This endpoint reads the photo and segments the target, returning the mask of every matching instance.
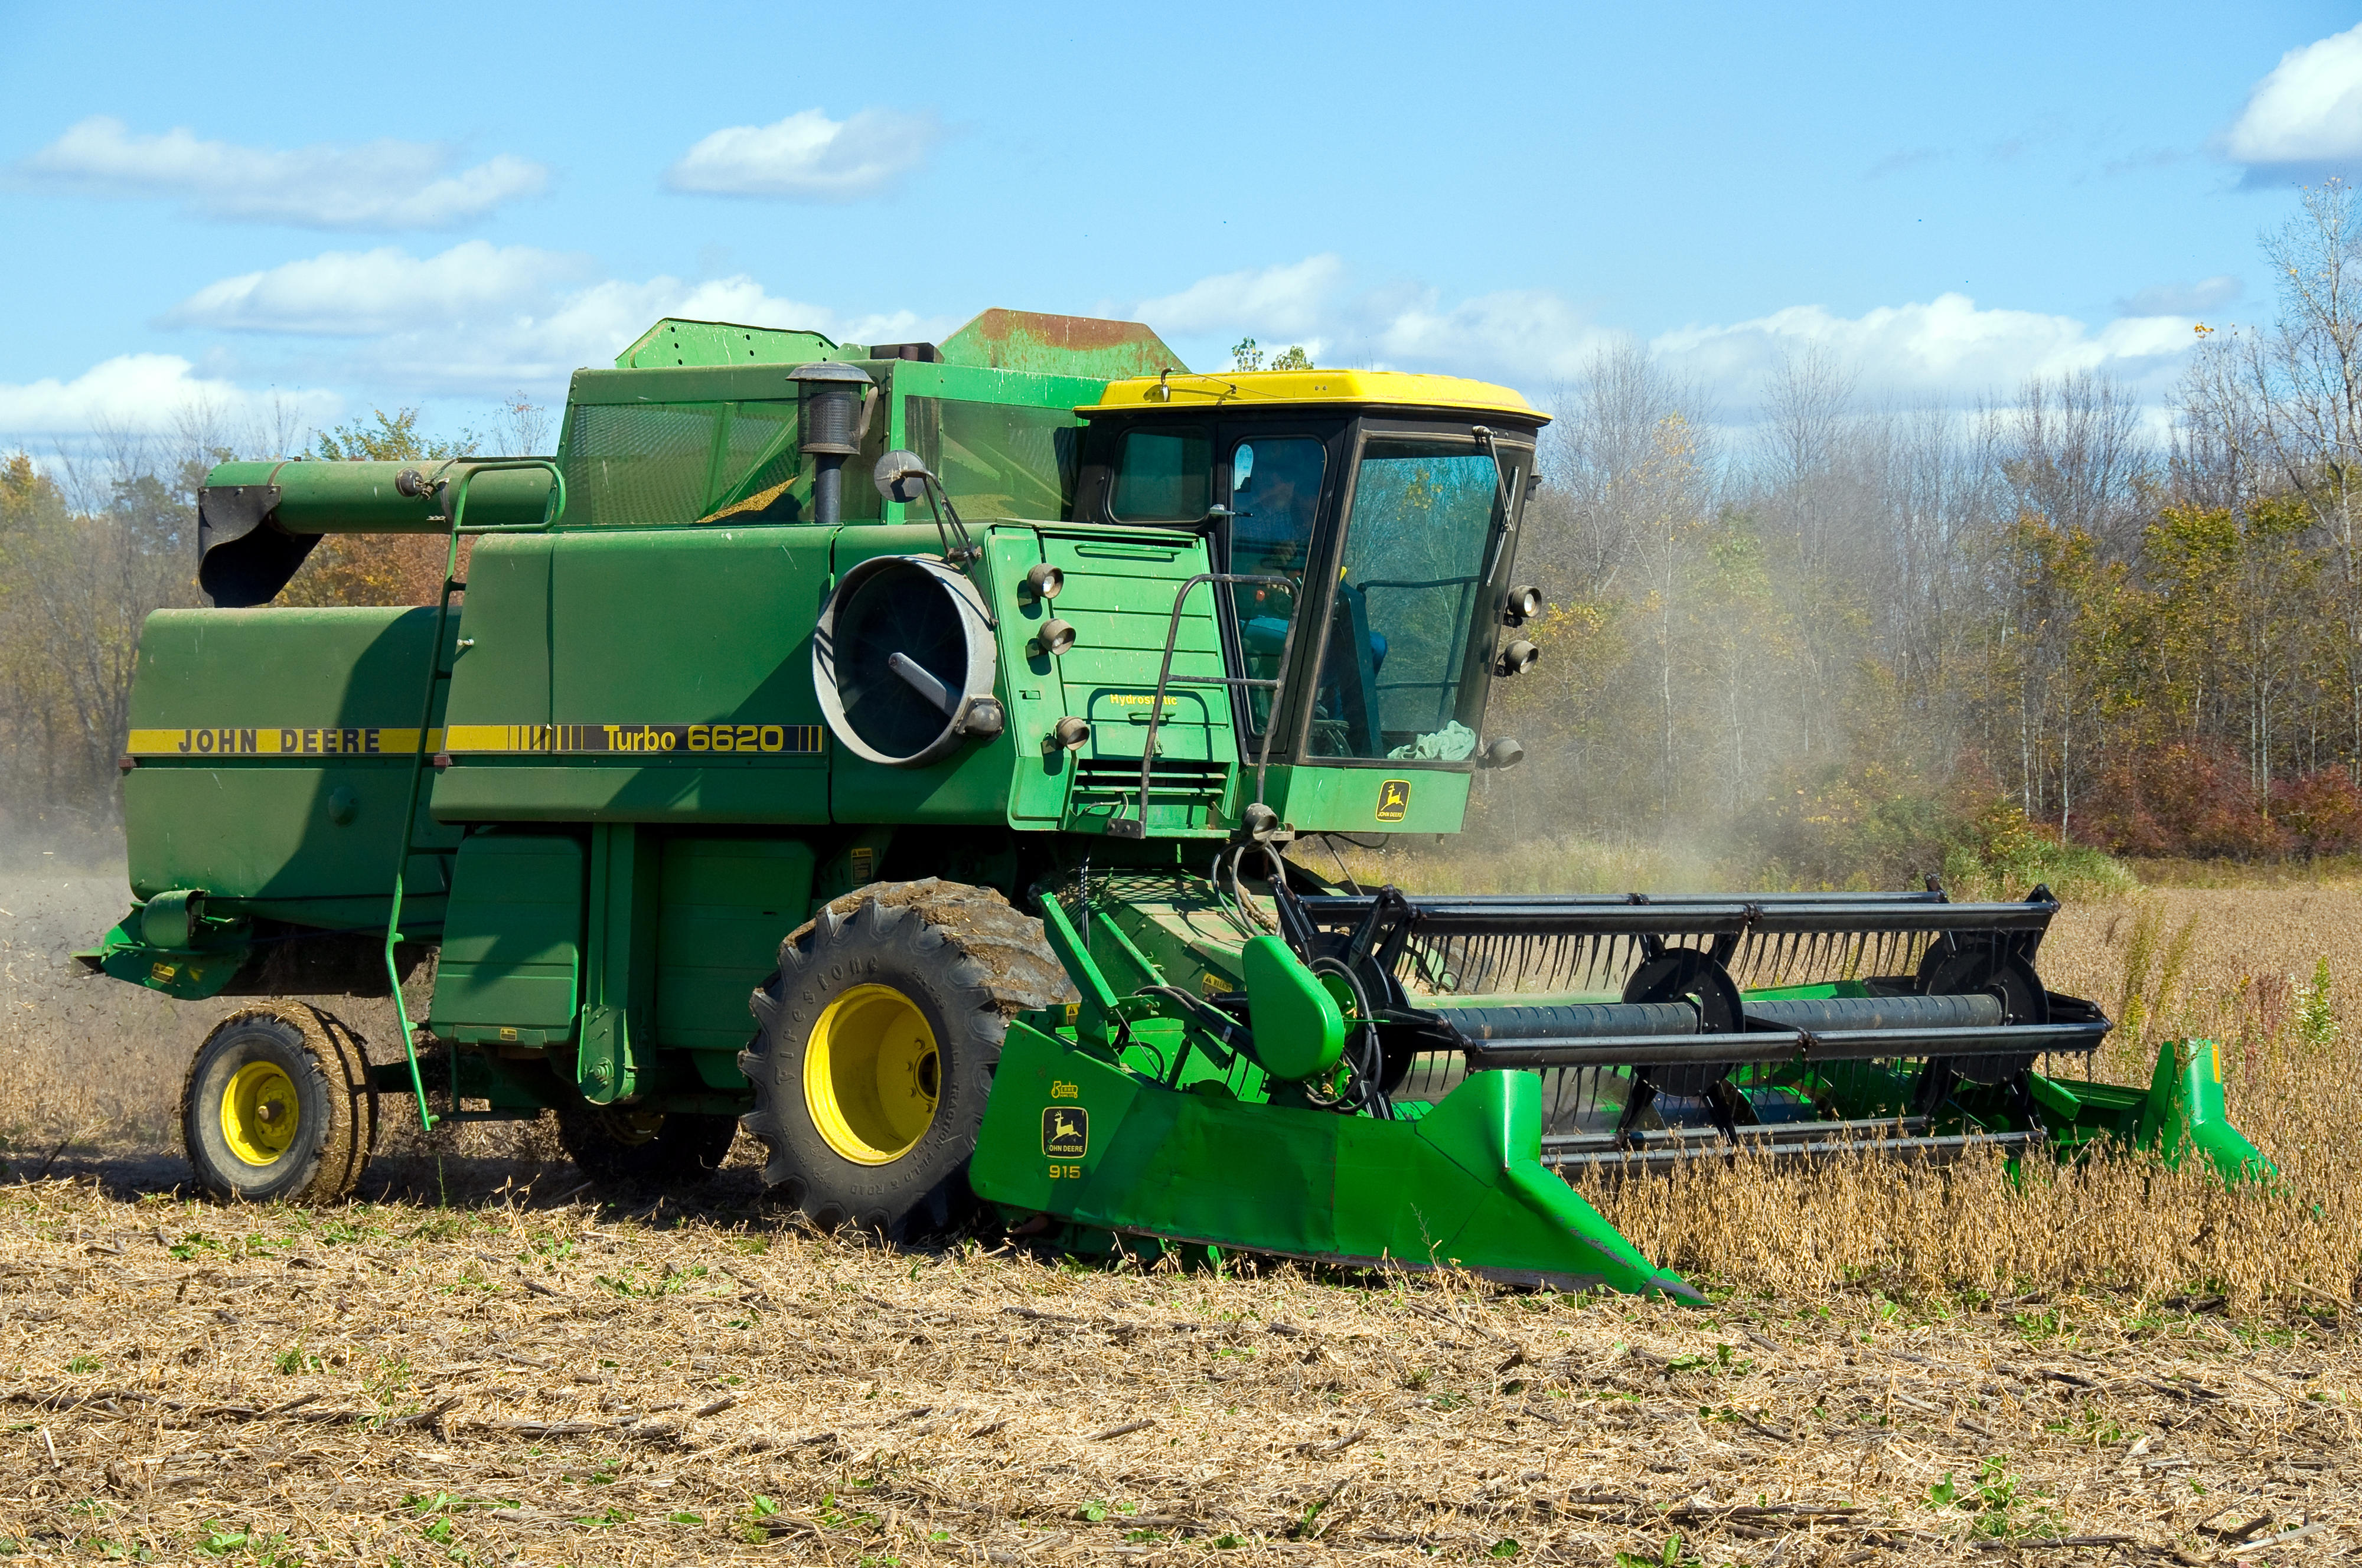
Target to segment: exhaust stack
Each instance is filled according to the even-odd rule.
[[[866,373],[850,363],[818,361],[800,365],[788,378],[798,384],[802,395],[801,452],[816,459],[812,495],[814,522],[829,525],[841,522],[844,459],[857,454],[877,385]]]

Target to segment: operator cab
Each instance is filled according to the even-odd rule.
[[[1530,612],[1510,580],[1520,513],[1535,471],[1536,434],[1547,419],[1509,389],[1456,378],[1370,371],[1291,370],[1138,378],[1112,382],[1087,417],[1074,516],[1080,523],[1205,531],[1218,571],[1254,580],[1221,584],[1223,645],[1231,674],[1277,684],[1244,687],[1236,711],[1242,755],[1318,766],[1476,767],[1485,705],[1501,633]]]

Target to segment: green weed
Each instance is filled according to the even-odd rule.
[[[2327,957],[2317,958],[2312,978],[2300,992],[2296,1011],[2295,1025],[2297,1036],[2306,1046],[2317,1050],[2325,1048],[2336,1041],[2339,1029],[2333,1000],[2331,977]]]
[[[2034,1507],[2023,1494],[2021,1481],[2008,1468],[2004,1456],[1993,1455],[1982,1460],[1977,1477],[1963,1484],[1950,1471],[1927,1490],[1926,1506],[1937,1510],[1960,1509],[1972,1515],[1971,1535],[1979,1539],[2009,1540],[2048,1527],[2051,1518],[2049,1509]]]
[[[1677,1531],[1668,1535],[1657,1556],[1650,1557],[1619,1551],[1614,1556],[1615,1568],[1699,1568],[1700,1559],[1686,1550],[1682,1534]]]

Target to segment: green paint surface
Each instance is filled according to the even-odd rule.
[[[1172,1091],[1024,1024],[1011,1026],[971,1171],[971,1184],[987,1198],[1121,1233],[1145,1233],[1320,1259],[1422,1267],[1459,1265],[1575,1288],[1597,1286],[1694,1296],[1674,1275],[1654,1268],[1565,1184],[1539,1165],[1540,1082],[1532,1074],[1478,1073],[1429,1115],[1413,1123],[1247,1103],[1215,1095]],[[1065,1107],[1081,1112],[1088,1133],[1080,1155],[1059,1154],[1044,1135],[1045,1120]]]
[[[577,1015],[584,930],[585,847],[572,835],[494,832],[474,834],[459,845],[428,1025],[445,1038],[518,1041],[522,1036],[535,1044],[571,1037]]]

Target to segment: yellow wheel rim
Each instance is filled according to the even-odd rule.
[[[814,1025],[805,1052],[803,1081],[807,1105],[814,1125],[832,1150],[850,1162],[866,1165],[887,1165],[911,1151],[933,1123],[941,1089],[938,1045],[922,1011],[901,992],[887,986],[865,985],[847,989],[828,1006]]]
[[[221,1102],[221,1122],[226,1143],[234,1155],[248,1165],[263,1167],[278,1161],[293,1143],[301,1112],[295,1085],[284,1070],[271,1062],[255,1061],[241,1067],[231,1077]]]
[[[598,1119],[602,1131],[616,1143],[627,1147],[638,1147],[652,1142],[661,1131],[664,1120],[663,1112],[637,1108],[601,1107]]]

